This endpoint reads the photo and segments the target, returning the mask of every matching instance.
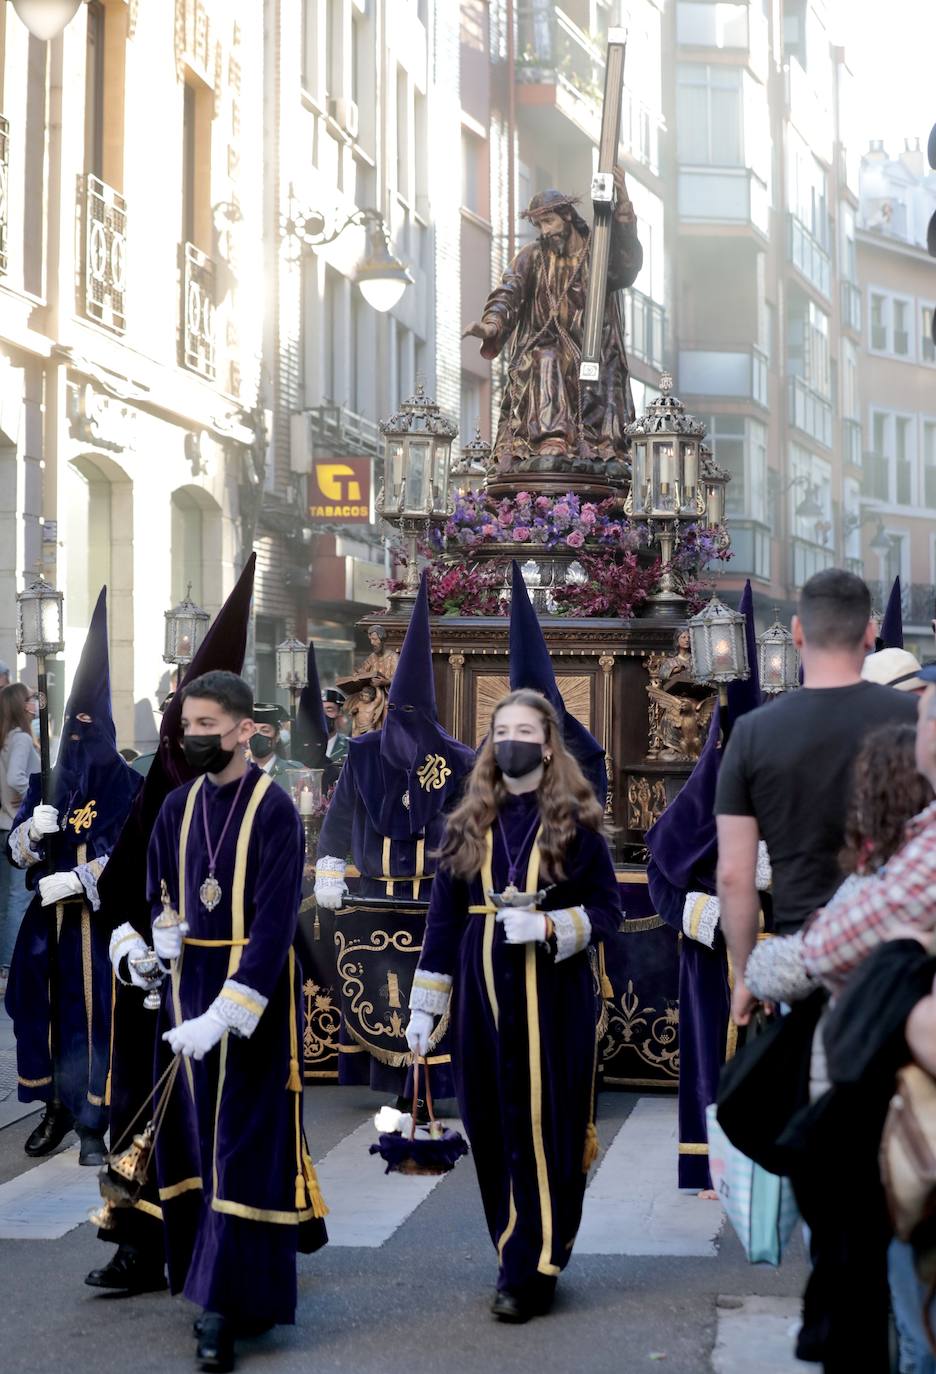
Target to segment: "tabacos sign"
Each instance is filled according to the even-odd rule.
[[[372,480],[372,459],[365,457],[315,458],[309,480],[309,515],[313,519],[351,524],[372,524],[371,498]]]

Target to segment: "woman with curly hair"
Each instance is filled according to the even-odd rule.
[[[541,694],[524,688],[506,695],[497,705],[462,800],[449,817],[432,894],[420,964],[413,982],[407,1039],[414,1054],[425,1055],[434,1018],[451,1010],[457,1095],[474,1156],[489,1232],[498,1253],[499,1271],[492,1311],[501,1321],[520,1322],[549,1311],[559,1273],[568,1262],[579,1226],[587,1172],[597,1149],[593,1120],[597,1010],[588,947],[617,933],[621,917],[616,879],[603,830],[603,814],[594,792],[566,747],[556,712]]]

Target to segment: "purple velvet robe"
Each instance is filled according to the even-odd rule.
[[[313,1215],[311,1184],[314,1175],[302,1128],[302,1096],[296,1060],[301,1039],[301,976],[293,951],[300,897],[304,846],[302,827],[289,795],[252,766],[239,798],[237,781],[218,787],[206,779],[176,789],[167,797],[157,819],[148,854],[148,890],[154,917],[162,910],[161,890],[164,883],[171,903],[190,925],[187,942],[164,987],[161,1028],[204,1014],[230,976],[268,1001],[250,1038],[228,1032],[203,1061],[183,1061],[157,1144],[157,1170],[171,1287],[205,1308],[250,1324],[292,1323],[296,1304],[296,1252],[310,1252],[326,1242],[324,1223]],[[234,807],[215,870],[223,895],[211,912],[200,901],[199,890],[209,871],[201,797],[207,802],[207,826],[214,845]],[[169,1046],[159,1039],[158,1073],[170,1060]],[[184,890],[180,891],[180,852],[184,847]],[[179,844],[188,820],[188,844]],[[195,806],[186,805],[196,788]]]
[[[556,1276],[568,1263],[579,1225],[587,1175],[584,1156],[594,1097],[596,1049],[596,995],[588,952],[583,950],[558,963],[545,945],[510,945],[490,909],[481,875],[467,883],[442,870],[435,879],[419,968],[453,978],[451,1013],[457,1095],[477,1171],[488,1228],[499,1255],[498,1287],[521,1290],[537,1275]],[[583,906],[591,921],[591,944],[616,936],[621,920],[617,881],[605,838],[580,826],[566,858],[566,878],[549,888],[542,910]],[[537,883],[529,865],[535,848],[530,828],[538,806],[535,792],[506,800],[501,817],[522,888],[524,872],[534,891],[548,885],[548,876]],[[495,891],[507,886],[508,859],[498,827],[493,828],[491,874]]]

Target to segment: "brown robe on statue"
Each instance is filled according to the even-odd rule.
[[[612,220],[607,297],[602,335],[599,383],[579,387],[578,375],[589,270],[589,229],[576,213],[572,222],[585,242],[581,254],[565,257],[550,251],[537,239],[520,250],[487,300],[481,320],[498,325],[498,335],[482,342],[482,357],[496,358],[511,338],[508,371],[493,453],[499,470],[560,471],[582,463],[622,464],[628,452],[623,430],[634,414],[619,299],[614,293],[632,284],[641,270],[643,255],[635,223]]]

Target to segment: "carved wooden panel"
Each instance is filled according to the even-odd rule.
[[[475,679],[474,720],[474,746],[478,747],[487,732],[491,714],[498,701],[510,691],[508,674],[479,674]],[[592,730],[591,684],[592,678],[590,674],[557,674],[557,684],[567,710],[588,729]]]

